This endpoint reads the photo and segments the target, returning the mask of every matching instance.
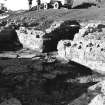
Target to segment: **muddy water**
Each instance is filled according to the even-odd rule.
[[[9,98],[14,97],[18,99],[22,102],[22,105],[66,105],[76,98],[83,94],[84,93],[86,93],[87,89],[89,86],[94,84],[93,82],[85,83],[74,82],[72,81],[67,82],[67,80],[74,79],[74,80],[78,77],[86,76],[91,75],[93,74],[91,70],[85,67],[74,62],[70,62],[66,64],[62,64],[59,62],[48,63],[44,62],[41,60],[33,60],[33,61],[30,59],[1,59],[0,62],[0,102],[4,101],[4,100]],[[21,65],[26,65],[28,70],[22,70],[25,72],[18,72],[20,71],[14,72],[16,68],[16,65],[18,65],[17,68]],[[5,70],[5,69],[10,71],[12,72],[8,73],[4,72]],[[11,66],[15,67],[13,71],[11,71]]]

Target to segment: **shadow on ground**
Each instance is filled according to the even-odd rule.
[[[4,101],[4,100],[9,98],[14,97],[18,99],[22,102],[22,105],[66,105],[73,100],[78,97],[82,94],[86,92],[88,87],[94,84],[94,83],[91,82],[89,83],[68,82],[65,82],[69,79],[74,79],[78,77],[92,75],[92,71],[90,69],[78,64],[74,62],[70,62],[67,64],[61,64],[60,62],[50,63],[46,63],[42,61],[31,61],[27,59],[15,59],[22,65],[27,65],[27,68],[30,69],[28,72],[22,72],[17,73],[12,72],[9,74],[2,74],[2,73],[5,68],[4,66],[0,65],[1,69],[0,82],[1,86],[0,84],[0,102]],[[8,69],[9,67],[12,64],[8,64]],[[5,62],[6,61],[7,63],[7,59],[4,59]],[[9,59],[8,61],[12,60],[13,59]],[[0,62],[2,62],[3,60],[1,60]],[[50,77],[53,76],[52,78]]]

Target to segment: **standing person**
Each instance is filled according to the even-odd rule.
[[[37,10],[41,9],[40,8],[41,0],[37,0]]]
[[[96,6],[99,8],[101,7],[101,4],[102,0],[96,0],[97,2]]]
[[[29,4],[29,11],[31,8],[32,4],[32,0],[28,0]]]

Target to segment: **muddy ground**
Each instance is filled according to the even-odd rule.
[[[58,60],[54,60],[54,62],[50,63],[46,62],[46,57],[42,54],[38,59],[24,58],[16,58],[12,56],[14,58],[2,57],[3,55],[0,58],[0,103],[4,102],[6,100],[11,98],[15,98],[19,100],[20,101],[22,105],[71,105],[71,101],[72,102],[79,97],[84,94],[87,94],[87,88],[92,85],[98,82],[98,79],[95,81],[96,78],[101,78],[105,77],[97,73],[95,73],[88,68],[74,62],[65,63]],[[23,13],[14,14],[14,13],[9,16],[8,18],[1,20],[4,24],[7,22],[14,21],[20,24],[23,23],[27,26],[33,26],[37,29],[45,30],[45,29],[49,27],[52,22],[56,20],[68,20],[75,19],[79,21],[101,20],[105,20],[105,8],[102,6],[101,8],[91,7],[87,8],[73,9],[69,10],[63,8],[59,10],[54,10],[52,9],[44,11],[43,10],[37,11],[26,11]],[[81,100],[83,105],[87,105],[89,100],[87,99],[83,102],[83,99],[80,99],[79,102],[77,99],[77,104],[74,103],[74,105],[78,105],[80,101]],[[77,79],[80,77],[81,81]]]
[[[44,59],[37,60],[27,59],[13,59],[4,58],[0,59],[0,102],[2,102],[6,100],[11,98],[15,98],[19,100],[22,104],[23,105],[65,105],[69,104],[74,100],[82,95],[87,93],[87,88],[92,85],[98,82],[93,80],[104,76],[102,76],[96,73],[93,73],[90,69],[78,64],[74,62],[65,63],[61,63],[61,62],[56,60],[56,61],[51,63],[45,62],[44,63]],[[82,79],[80,80],[80,82],[78,78]],[[88,102],[88,100],[84,101],[87,102]]]

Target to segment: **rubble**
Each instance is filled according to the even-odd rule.
[[[105,25],[102,23],[89,23],[85,26],[80,26],[82,27],[79,31],[79,33],[76,33],[73,40],[63,40],[59,41],[57,48],[58,52],[58,55],[65,59],[70,60],[76,61],[77,62],[90,68],[96,72],[98,72],[102,74],[105,74],[105,45],[105,32],[103,30],[105,27]]]

